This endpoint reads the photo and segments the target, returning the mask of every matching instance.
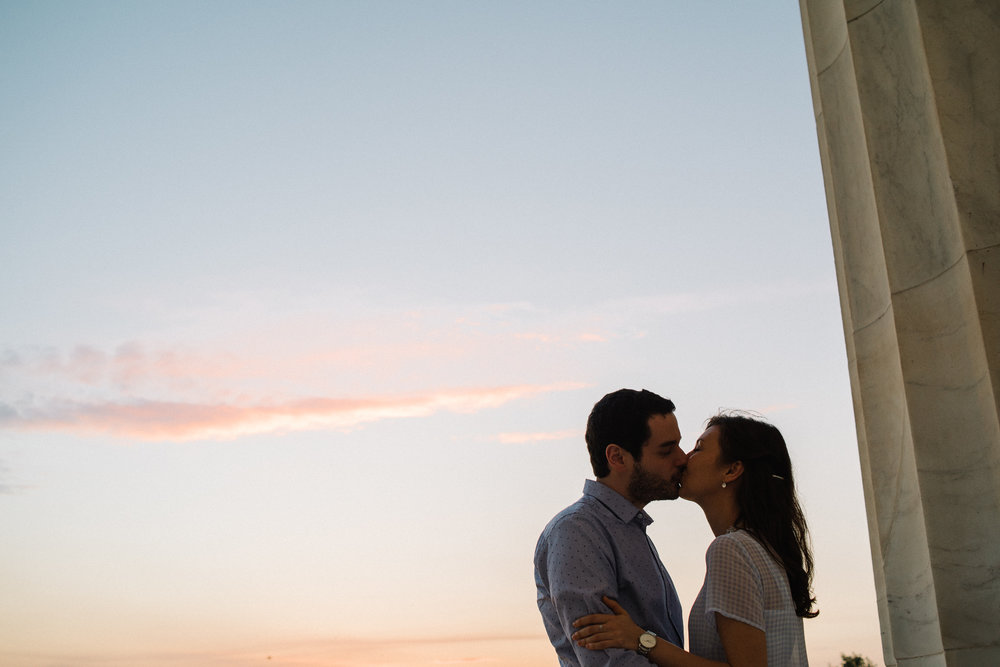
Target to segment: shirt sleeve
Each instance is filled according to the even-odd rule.
[[[737,539],[721,536],[711,544],[706,554],[705,613],[710,616],[717,612],[727,617],[747,624],[761,630],[765,630],[763,582],[759,571],[754,565],[746,548]],[[711,624],[714,627],[714,617]]]
[[[614,556],[607,538],[600,529],[583,521],[566,520],[553,527],[546,560],[552,604],[557,614],[565,637],[569,638],[576,629],[571,625],[577,618],[594,613],[611,613],[609,608],[601,601],[602,595],[617,597],[617,576]],[[570,640],[579,664],[584,667],[637,666],[649,667],[650,662],[635,651],[622,649],[599,651],[580,647]]]

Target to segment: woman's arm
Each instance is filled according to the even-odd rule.
[[[767,667],[767,659],[766,636],[763,630],[715,612],[716,627],[725,651],[729,665],[733,667]]]
[[[655,647],[649,652],[648,658],[660,667],[715,667],[727,665],[731,667],[767,667],[766,639],[763,631],[747,624],[722,615],[716,611],[715,616],[717,629],[727,657],[727,662],[723,663],[699,657],[685,651],[665,641],[658,641]]]
[[[719,662],[696,656],[660,638],[646,657],[660,667],[767,667],[766,637],[764,631],[715,612],[716,625],[728,662]],[[599,650],[614,648],[638,650],[638,637],[644,632],[615,600],[604,596],[603,600],[614,613],[610,614],[592,614],[578,619],[573,625],[578,629],[571,638],[584,648]]]
[[[639,645],[638,640],[643,631],[616,601],[606,596],[602,601],[611,608],[614,614],[594,614],[582,617],[573,624],[578,629],[571,638],[581,646],[590,649],[600,650],[612,648],[620,648],[636,651]],[[699,657],[685,651],[662,638],[658,638],[657,643],[646,657],[660,667],[727,667],[727,663],[718,662]]]

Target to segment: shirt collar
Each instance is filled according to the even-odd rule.
[[[636,521],[644,528],[654,521],[644,510],[638,508],[619,493],[606,485],[597,481],[586,479],[583,494],[593,497],[604,505],[624,523]]]

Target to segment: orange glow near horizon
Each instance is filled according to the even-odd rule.
[[[0,651],[0,658],[13,660],[24,667],[40,667],[66,661],[81,665],[119,665],[133,667],[165,667],[179,663],[199,665],[205,667],[232,667],[257,664],[267,667],[426,667],[449,665],[487,665],[491,667],[549,667],[555,659],[555,653],[545,635],[497,637],[474,636],[464,637],[413,639],[399,639],[388,633],[386,637],[377,639],[359,639],[345,638],[292,642],[259,643],[259,647],[229,650],[124,652],[83,652],[69,656],[55,654],[24,656]]]

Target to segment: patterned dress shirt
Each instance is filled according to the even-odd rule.
[[[537,544],[534,558],[537,601],[549,638],[562,666],[641,665],[648,667],[649,661],[634,651],[618,649],[598,651],[578,647],[571,639],[573,620],[590,613],[611,613],[601,601],[602,596],[607,595],[617,600],[639,626],[674,644],[683,647],[683,616],[676,590],[652,543],[646,535],[646,528],[652,521],[648,514],[637,508],[620,494],[603,484],[587,479],[582,498],[555,516],[544,529]]]

